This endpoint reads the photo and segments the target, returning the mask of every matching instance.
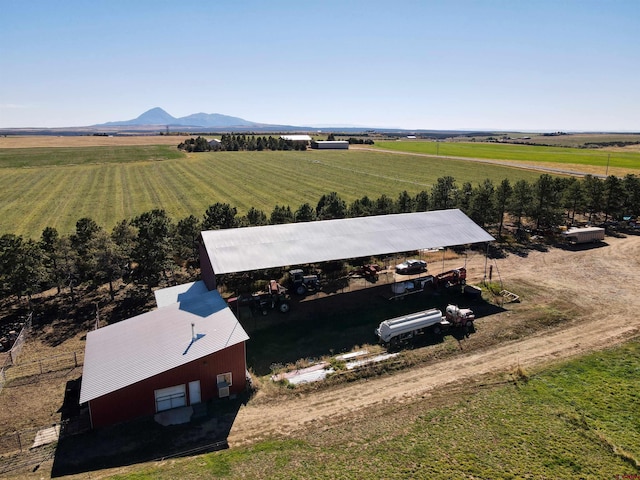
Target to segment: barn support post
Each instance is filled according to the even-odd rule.
[[[488,258],[489,242],[486,243],[485,259],[484,274],[483,282],[486,286],[487,274],[487,264]]]

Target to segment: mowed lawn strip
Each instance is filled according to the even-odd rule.
[[[411,141],[383,141],[375,143],[374,148],[434,155],[517,161],[601,166],[605,169],[608,161],[611,168],[619,168],[640,170],[640,152],[628,152],[594,149],[587,149],[491,143]]]
[[[128,474],[119,470],[114,478],[229,478],[287,479],[304,478],[330,479],[341,478],[376,479],[432,478],[437,479],[466,478],[613,478],[637,474],[640,457],[640,432],[637,427],[637,375],[640,368],[640,342],[634,341],[617,348],[592,354],[535,374],[528,379],[517,376],[505,385],[481,388],[470,386],[444,390],[410,404],[395,405],[392,401],[366,414],[325,425],[310,426],[307,432],[288,439],[276,438],[255,444],[189,458],[128,468]]]
[[[269,216],[275,205],[289,205],[294,212],[305,201],[315,207],[321,195],[335,191],[348,203],[365,195],[374,200],[383,194],[395,199],[405,189],[412,196],[423,190],[429,190],[439,177],[452,175],[459,186],[467,180],[475,185],[489,177],[496,185],[505,178],[515,181],[523,179],[533,182],[539,177],[538,173],[521,169],[447,159],[424,158],[384,153],[351,150],[347,152],[213,152],[189,155],[173,160],[153,161],[106,158],[105,163],[86,163],[78,159],[77,165],[44,166],[28,168],[0,168],[0,231],[38,239],[46,226],[56,227],[63,234],[72,233],[79,218],[89,217],[105,228],[110,229],[119,221],[132,218],[151,209],[164,209],[176,221],[190,214],[201,218],[209,205],[218,202],[228,203],[238,209],[238,214],[243,215],[252,207],[262,210]]]

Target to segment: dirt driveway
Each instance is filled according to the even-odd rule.
[[[542,292],[523,299],[522,306],[527,302],[545,304],[561,303],[576,306],[565,313],[570,318],[558,325],[515,340],[506,340],[490,347],[463,350],[446,359],[395,373],[296,396],[272,398],[260,392],[238,413],[228,439],[230,447],[253,442],[271,435],[286,436],[306,428],[319,428],[364,415],[372,408],[383,404],[409,402],[447,387],[466,382],[481,382],[507,374],[519,366],[530,369],[555,361],[617,344],[638,335],[640,331],[640,298],[637,294],[637,280],[640,267],[640,235],[623,238],[606,237],[606,245],[596,248],[569,250],[553,248],[546,252],[532,251],[525,257],[512,254],[494,262],[506,287],[512,285],[533,286],[532,292]],[[519,305],[505,305],[505,312],[478,321],[477,330],[490,328],[482,322],[508,322],[518,314]]]

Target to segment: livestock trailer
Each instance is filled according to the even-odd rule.
[[[573,244],[578,244],[603,241],[605,236],[605,229],[598,227],[572,227],[562,233],[563,236],[566,241]]]

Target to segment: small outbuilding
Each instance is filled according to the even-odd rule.
[[[316,149],[349,149],[349,142],[345,140],[326,140],[324,141],[311,141],[311,148]]]
[[[87,333],[80,403],[88,403],[92,428],[98,428],[181,407],[187,407],[216,398],[228,397],[244,391],[246,387],[246,356],[245,343],[249,337],[217,291],[209,291],[202,281],[156,291],[158,309]]]

